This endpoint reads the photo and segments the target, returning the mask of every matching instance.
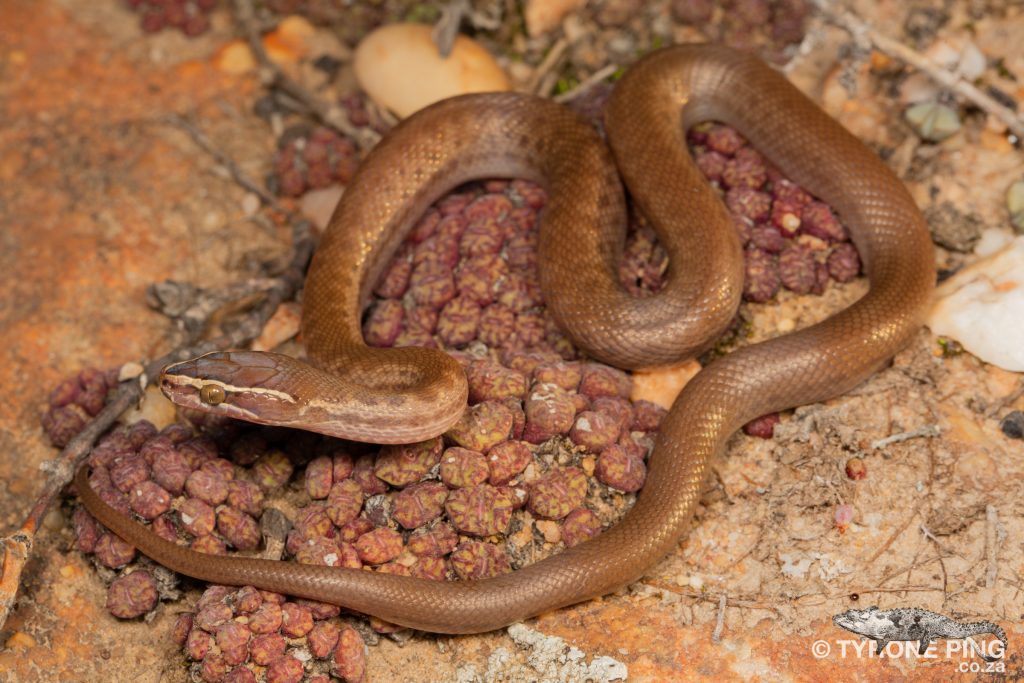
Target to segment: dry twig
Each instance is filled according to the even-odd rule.
[[[865,561],[864,566],[870,565],[881,556],[906,529],[914,518],[918,515],[920,506],[915,506],[912,512],[900,526],[878,549],[875,553]]]
[[[609,64],[597,71],[582,81],[572,89],[555,96],[553,99],[557,102],[564,103],[572,100],[586,92],[596,85],[602,82],[613,75],[620,67],[615,64]]]
[[[372,148],[380,139],[380,135],[369,128],[360,128],[353,125],[342,107],[322,100],[286,74],[269,57],[263,45],[259,28],[255,20],[255,11],[251,0],[235,0],[235,14],[245,33],[250,49],[260,66],[264,81],[269,86],[277,88],[302,104],[318,119],[324,124],[353,139],[364,152]]]
[[[874,441],[870,444],[872,449],[878,449],[893,444],[921,437],[930,438],[938,437],[941,433],[938,425],[926,425],[916,429],[891,435]]]
[[[985,545],[987,565],[985,582],[986,588],[994,588],[998,574],[998,555],[999,549],[1006,537],[1006,533],[1000,522],[997,508],[992,505],[986,505],[986,524]]]
[[[562,36],[551,46],[541,63],[537,66],[526,87],[527,92],[539,95],[544,95],[547,89],[545,85],[547,78],[559,64],[570,45],[569,41]]]
[[[717,643],[721,641],[721,636],[724,626],[725,614],[728,598],[727,592],[723,592],[720,597],[718,607],[718,612],[715,627],[712,636],[713,642]]]

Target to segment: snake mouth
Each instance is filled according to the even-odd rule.
[[[160,377],[159,384],[161,391],[170,401],[182,407],[209,411],[216,406],[204,404],[200,397],[200,387],[195,379],[184,373],[179,373],[177,369],[186,364],[178,364],[164,369]]]
[[[160,387],[165,396],[175,404],[186,408],[262,424],[287,425],[294,419],[296,398],[286,391],[268,386],[267,378],[273,379],[277,373],[271,359],[258,355],[255,360],[264,362],[264,367],[259,366],[249,357],[256,355],[249,352],[215,352],[195,359],[167,366],[160,375]]]

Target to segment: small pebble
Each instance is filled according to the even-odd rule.
[[[483,46],[466,36],[458,35],[448,56],[441,57],[431,37],[431,26],[413,23],[395,23],[382,26],[364,37],[355,50],[353,66],[356,78],[363,90],[382,106],[393,111],[402,118],[440,99],[463,93],[506,90],[510,87],[507,78],[493,57]]]
[[[852,480],[861,480],[867,477],[867,472],[866,465],[861,458],[854,457],[849,459],[846,463],[845,468],[846,475]]]
[[[544,538],[545,542],[555,544],[561,542],[561,530],[558,524],[549,520],[537,520],[534,524],[536,528]]]
[[[1000,428],[1006,436],[1012,439],[1020,439],[1024,438],[1024,412],[1016,410],[1007,414],[1000,422]]]
[[[916,104],[908,108],[904,114],[907,121],[919,136],[927,141],[939,142],[951,136],[960,130],[961,124],[958,112],[947,106],[933,101],[928,101]]]

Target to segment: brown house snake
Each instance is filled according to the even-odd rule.
[[[378,443],[415,442],[443,432],[465,409],[466,381],[458,365],[442,353],[421,349],[368,349],[361,338],[360,315],[373,284],[408,229],[429,204],[466,180],[494,177],[522,177],[542,183],[550,198],[542,216],[540,244],[541,282],[548,305],[571,338],[597,359],[625,368],[656,366],[691,356],[708,347],[729,322],[740,299],[743,271],[740,247],[726,212],[686,152],[684,130],[698,121],[717,120],[734,126],[787,175],[836,208],[851,233],[869,277],[870,291],[856,303],[818,325],[738,350],[703,369],[684,389],[663,424],[650,460],[647,484],[626,518],[594,539],[512,573],[481,581],[437,582],[374,572],[201,554],[163,540],[105,504],[89,487],[84,466],[75,479],[84,505],[101,522],[151,558],[176,571],[211,582],[246,585],[336,604],[403,625],[434,632],[481,632],[614,591],[637,578],[675,547],[687,531],[710,462],[737,428],[758,415],[843,394],[877,370],[916,334],[934,282],[932,245],[921,214],[897,177],[867,148],[773,70],[755,58],[720,47],[680,46],[655,52],[634,65],[618,83],[606,114],[617,170],[594,130],[566,109],[547,100],[511,93],[463,96],[438,103],[405,120],[376,147],[346,191],[313,261],[305,290],[303,328],[308,354],[319,369],[280,356],[243,352],[216,354],[168,368],[163,387],[181,405],[216,407],[229,415]],[[633,299],[617,286],[616,265],[622,247],[625,218],[619,172],[669,252],[671,265],[666,288],[657,297]]]

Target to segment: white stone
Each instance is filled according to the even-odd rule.
[[[344,191],[343,187],[339,185],[332,185],[325,188],[317,189],[306,192],[300,199],[300,209],[303,214],[311,219],[316,226],[322,231],[326,228],[335,209]]]
[[[366,36],[356,48],[353,65],[355,76],[362,89],[376,102],[401,117],[405,117],[422,108],[440,100],[465,93],[509,90],[509,80],[492,55],[477,42],[465,36],[458,35],[448,58],[441,57],[431,35],[431,26],[403,23],[383,26]]]
[[[936,300],[926,323],[935,334],[949,337],[957,341],[968,351],[982,360],[1010,371],[1024,372],[1024,295],[1024,236],[1020,236],[968,266],[942,284],[936,291]],[[995,240],[989,239],[982,242],[988,249]]]

